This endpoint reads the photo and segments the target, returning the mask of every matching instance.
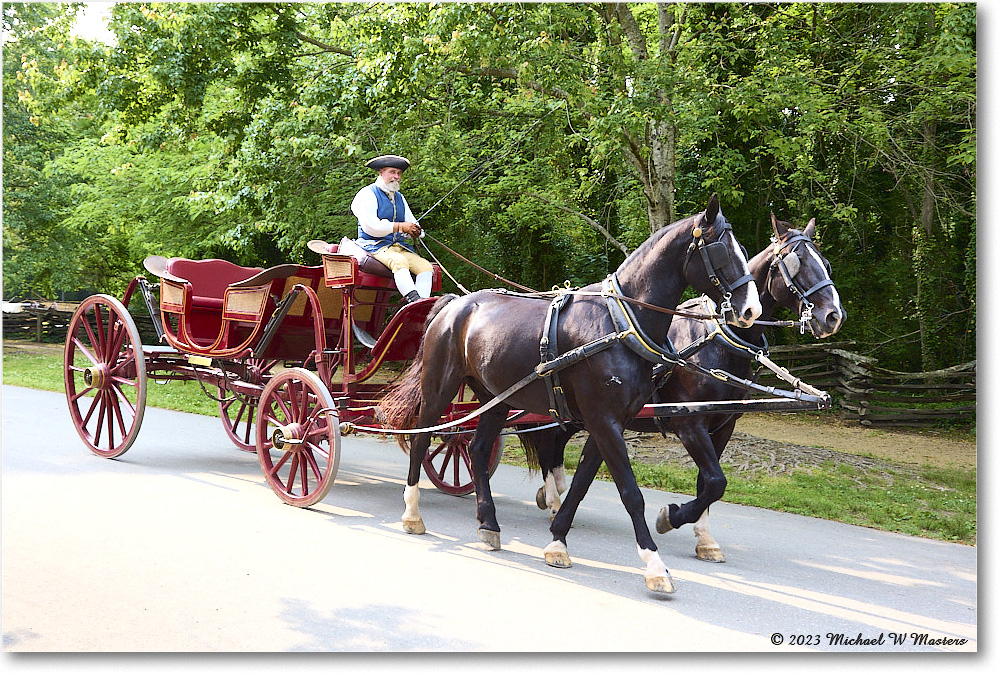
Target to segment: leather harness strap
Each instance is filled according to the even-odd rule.
[[[546,317],[540,342],[540,360],[539,367],[544,368],[545,364],[555,360],[559,356],[557,340],[559,311],[567,304],[571,296],[567,294],[560,294],[550,303]],[[549,406],[549,413],[562,429],[566,428],[566,422],[574,421],[569,409],[564,390],[560,385],[558,370],[548,370],[542,376],[548,388]]]

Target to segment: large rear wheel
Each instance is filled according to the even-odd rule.
[[[256,421],[256,447],[259,461],[267,484],[285,503],[300,507],[310,506],[322,500],[333,484],[339,467],[340,451],[339,418],[330,393],[315,374],[301,368],[291,368],[273,377],[265,388],[260,398]]]
[[[126,452],[136,439],[142,421],[146,399],[146,371],[141,339],[132,317],[120,301],[108,295],[95,295],[86,299],[75,312],[70,322],[64,349],[64,383],[71,419],[82,440],[97,455],[108,458],[118,457]]]

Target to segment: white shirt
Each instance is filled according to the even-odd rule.
[[[357,217],[359,226],[369,235],[375,238],[382,237],[393,233],[393,221],[388,219],[381,219],[377,218],[378,201],[371,188],[373,185],[390,195],[390,200],[394,199],[394,193],[390,192],[379,177],[374,183],[363,188],[358,192],[351,204],[351,211]],[[397,214],[397,222],[417,222],[404,196],[403,198],[404,214]]]

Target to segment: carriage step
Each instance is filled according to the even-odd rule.
[[[372,349],[376,345],[376,340],[368,333],[352,321],[352,327],[355,338],[368,349]]]

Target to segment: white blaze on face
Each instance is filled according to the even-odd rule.
[[[750,311],[752,319],[750,323],[762,314],[762,306],[760,300],[760,295],[755,282],[751,278],[746,287],[746,305],[743,309]],[[727,231],[731,241],[731,247],[740,263],[742,271],[742,275],[750,275],[748,262],[739,243],[731,229]],[[744,312],[740,311],[737,315],[737,320],[742,323]]]
[[[821,270],[824,280],[833,278],[829,274],[826,266],[817,250],[812,246],[806,246],[804,247],[816,262],[817,268]],[[835,285],[831,285],[826,287],[832,295],[834,304],[838,311],[840,318],[836,327],[838,331],[845,315],[840,298]],[[836,330],[830,332],[832,335]]]

